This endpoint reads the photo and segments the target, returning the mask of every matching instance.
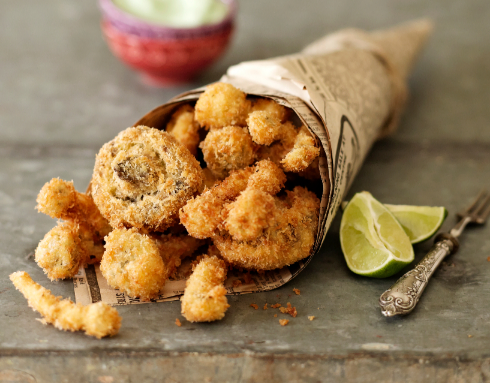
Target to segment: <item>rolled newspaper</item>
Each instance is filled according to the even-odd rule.
[[[320,247],[344,197],[373,144],[378,139],[392,133],[397,126],[407,95],[407,78],[417,57],[432,29],[432,23],[427,20],[417,20],[388,29],[372,32],[367,32],[355,29],[342,30],[314,42],[297,54],[265,60],[246,62],[230,67],[220,81],[230,83],[249,95],[270,98],[292,109],[313,134],[323,148],[319,163],[323,188],[317,237],[309,257],[288,267],[250,276],[237,271],[230,273],[226,286],[229,294],[239,294],[270,290],[285,284],[303,270]],[[110,288],[97,267],[92,266],[80,270],[74,281],[77,301],[85,304],[101,300],[110,304],[119,305],[142,302]],[[187,92],[152,110],[135,124],[164,129],[173,111],[182,104],[196,101],[205,88],[200,88]],[[167,282],[158,301],[173,300],[183,293],[190,263],[184,261],[177,275],[182,277]]]

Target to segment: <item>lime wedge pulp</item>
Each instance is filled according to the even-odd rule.
[[[391,212],[368,192],[362,192],[356,194],[346,207],[341,220],[340,235],[341,246],[349,269],[355,273],[361,275],[379,278],[389,277],[414,260],[414,252],[409,238],[400,224]]]
[[[447,216],[447,212],[446,208],[442,207],[417,206],[403,205],[392,205],[384,204],[393,214],[400,223],[409,237],[412,244],[421,242],[433,236],[441,226]]]

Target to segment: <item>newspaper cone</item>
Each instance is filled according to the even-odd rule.
[[[240,294],[274,289],[284,284],[301,272],[320,247],[343,198],[375,140],[394,131],[406,98],[406,79],[424,43],[431,32],[432,24],[426,20],[419,20],[388,29],[369,33],[353,29],[343,30],[325,37],[307,46],[301,53],[267,60],[247,62],[230,67],[221,80],[230,83],[251,95],[271,98],[292,109],[315,136],[323,148],[320,165],[323,187],[320,214],[320,221],[316,242],[309,257],[291,266],[254,276],[251,281],[236,272],[226,281],[229,294]],[[102,300],[110,304],[128,304],[140,302],[110,288],[97,268],[81,270],[74,281],[77,302],[85,303]],[[201,88],[186,93],[151,111],[135,124],[164,129],[172,113],[180,104],[195,101],[205,89]],[[185,277],[167,283],[158,301],[171,300],[182,294],[185,287]],[[233,287],[236,279],[249,282]],[[184,262],[182,268],[190,267]],[[182,269],[181,276],[187,274]]]

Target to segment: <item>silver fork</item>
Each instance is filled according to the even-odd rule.
[[[439,265],[446,256],[457,251],[459,244],[458,238],[468,224],[473,223],[483,225],[490,214],[490,194],[483,189],[469,207],[456,215],[460,220],[452,230],[448,233],[439,234],[435,239],[433,246],[427,255],[418,263],[416,267],[404,275],[389,289],[382,294],[379,300],[383,315],[389,317],[408,314],[414,309],[420,298],[431,277]]]

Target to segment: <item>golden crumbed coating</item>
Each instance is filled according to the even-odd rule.
[[[307,169],[314,159],[318,157],[320,153],[320,149],[316,145],[315,141],[306,127],[302,126],[299,130],[295,140],[293,149],[289,152],[281,162],[286,171],[299,172]]]
[[[74,212],[71,211],[75,207],[76,201],[76,191],[72,181],[65,181],[58,178],[54,178],[45,184],[40,191],[35,202],[39,203],[36,207],[39,211],[53,218],[65,219],[70,218],[74,218]]]
[[[229,306],[226,296],[226,290],[224,286],[224,282],[227,274],[227,267],[225,262],[216,256],[205,256],[195,268],[187,282],[183,297],[181,299],[181,308],[182,314],[189,322],[208,322],[222,319]]]
[[[271,144],[280,137],[282,124],[280,119],[269,113],[265,111],[255,111],[250,113],[247,119],[247,123],[250,134],[254,142],[261,145],[269,145]]]
[[[284,173],[279,166],[271,161],[267,160],[263,160],[256,163],[254,169],[254,173],[250,177],[248,181],[247,188],[261,190],[272,195],[276,194],[283,188],[286,181],[286,177]]]
[[[297,130],[292,123],[288,121],[281,126],[281,130],[279,140],[275,142],[269,146],[261,146],[257,156],[259,160],[268,159],[277,164],[281,166],[281,162],[284,157],[293,149],[296,136],[297,136]]]
[[[260,190],[247,188],[234,202],[226,206],[228,212],[225,223],[225,227],[234,240],[251,240],[260,236],[265,228],[269,225],[269,221],[276,211],[275,206],[274,197],[267,193]]]
[[[181,209],[179,214],[181,223],[185,226],[189,234],[194,237],[203,239],[213,236],[217,229],[219,224],[223,221],[221,213],[225,204],[234,200],[247,186],[247,182],[253,172],[253,167],[243,169],[234,171],[223,181],[217,184],[212,188],[207,190],[199,196],[188,201],[186,205]]]
[[[35,252],[35,260],[51,280],[58,279],[72,278],[82,264],[100,262],[104,249],[103,239],[112,229],[107,220],[103,218],[90,195],[77,192],[74,187],[72,182],[65,181],[55,178],[43,186],[37,198],[38,210],[54,218],[64,219],[66,223],[60,223],[48,233],[40,243]]]
[[[77,273],[80,266],[87,257],[86,248],[82,245],[81,240],[78,234],[78,229],[77,225],[71,222],[62,223],[60,221],[57,226],[50,230],[40,242],[35,251],[35,260],[40,267],[44,270],[50,280],[73,278]]]
[[[200,127],[194,117],[195,112],[193,106],[186,104],[178,108],[173,114],[166,127],[166,131],[175,137],[177,141],[183,145],[195,156],[197,152],[197,148],[200,141],[199,131]]]
[[[284,267],[305,258],[309,255],[314,242],[318,224],[318,214],[320,203],[315,194],[302,187],[296,187],[291,191],[287,191],[287,196],[284,200],[275,196],[276,206],[276,213],[270,217],[269,226],[263,229],[263,234],[253,240],[243,241],[234,240],[228,232],[222,231],[220,235],[213,237],[213,241],[226,261],[235,266],[248,269],[269,270]]]
[[[255,171],[249,178],[246,189],[237,197],[235,201],[227,205],[223,216],[225,220],[225,227],[234,240],[251,240],[261,235],[264,229],[268,226],[271,219],[276,213],[275,199],[271,196],[278,193],[284,186],[286,180],[286,176],[279,166],[268,160],[262,160],[255,165]]]
[[[274,142],[269,146],[261,146],[257,154],[257,159],[269,159],[275,163],[283,167],[284,170],[290,172],[300,172],[306,170],[311,163],[319,156],[320,150],[316,145],[315,140],[307,128],[303,126],[297,129],[289,122],[282,124],[278,141]]]
[[[289,119],[290,113],[290,109],[286,108],[275,101],[271,99],[265,98],[259,98],[255,100],[254,99],[251,110],[251,113],[257,111],[264,111],[271,115],[280,120],[280,122],[284,122]]]
[[[85,306],[73,303],[69,299],[61,300],[53,295],[46,289],[33,281],[29,275],[23,271],[18,271],[9,276],[14,285],[24,296],[28,301],[29,306],[40,313],[43,317],[45,322],[54,325],[57,329],[71,331],[85,331],[86,334],[99,338],[116,335],[121,325],[121,318],[116,309],[109,306],[103,302],[99,302]]]
[[[45,184],[41,190],[37,198],[38,205],[36,207],[39,211],[54,218],[79,222],[84,222],[92,228],[95,241],[103,239],[112,229],[107,220],[101,214],[90,195],[76,191],[72,181],[65,181],[58,178],[54,178]]]
[[[195,106],[195,118],[201,126],[211,129],[222,128],[226,126],[246,126],[246,119],[251,107],[251,102],[246,99],[246,94],[230,84],[218,82],[207,86],[205,91],[201,94]]]
[[[241,169],[246,167],[253,163],[255,159],[255,153],[257,148],[246,128],[234,126],[228,126],[218,130],[214,129],[209,132],[204,140],[200,145],[203,152],[204,159],[208,167],[215,176],[220,179],[224,179],[229,175],[230,171]]]
[[[178,222],[178,210],[200,190],[204,176],[199,164],[189,150],[179,143],[168,133],[143,126],[139,126],[122,131],[117,137],[102,147],[97,156],[92,181],[92,195],[101,212],[109,221],[113,227],[134,227],[150,231],[163,231]]]
[[[109,285],[122,291],[133,297],[139,297],[143,300],[149,300],[158,296],[167,279],[174,273],[181,262],[182,258],[190,255],[204,242],[188,236],[174,236],[170,235],[164,236],[148,235],[139,233],[136,228],[126,229],[116,229],[106,237],[106,250],[102,259],[100,268]]]

